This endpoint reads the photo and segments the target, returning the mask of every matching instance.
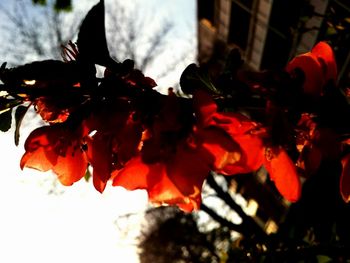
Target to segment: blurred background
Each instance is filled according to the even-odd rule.
[[[35,114],[28,114],[23,121],[20,144],[17,148],[13,141],[14,127],[0,136],[0,164],[2,168],[0,191],[0,262],[84,262],[311,262],[347,262],[349,257],[350,231],[348,225],[349,209],[342,201],[339,194],[339,165],[328,164],[318,171],[320,175],[309,181],[304,199],[295,205],[291,205],[279,195],[263,169],[253,175],[239,175],[233,178],[223,178],[218,175],[210,175],[203,191],[204,204],[201,211],[191,214],[184,214],[175,208],[155,208],[148,205],[146,193],[142,191],[128,192],[122,189],[109,187],[102,196],[83,180],[68,188],[60,186],[53,174],[19,170],[19,161],[23,152],[23,141],[34,127],[41,125]],[[170,87],[179,88],[179,78],[184,68],[192,62],[205,66],[214,75],[223,70],[230,50],[238,48],[246,70],[257,71],[282,69],[296,55],[310,51],[317,42],[322,40],[330,43],[334,50],[338,67],[338,83],[345,90],[350,86],[350,4],[348,0],[176,0],[129,1],[105,0],[105,6],[107,43],[112,57],[119,61],[131,58],[146,75],[155,79],[161,92]],[[0,60],[13,67],[36,60],[61,59],[61,45],[66,45],[69,40],[76,41],[80,23],[88,11],[98,1],[40,0],[9,0],[0,2]],[[345,116],[344,122],[349,122],[349,118]]]

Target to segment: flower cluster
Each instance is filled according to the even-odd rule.
[[[341,189],[344,200],[350,201],[350,155],[344,155],[344,144],[346,140],[341,141],[339,129],[334,129],[331,118],[325,117],[320,107],[327,96],[337,89],[337,69],[332,49],[326,42],[320,42],[310,52],[298,56],[291,60],[283,71],[278,73],[266,72],[250,73],[250,80],[234,70],[215,83],[211,82],[199,67],[192,64],[185,69],[180,80],[181,90],[189,96],[181,97],[170,87],[166,96],[155,91],[156,82],[135,68],[131,59],[119,64],[110,58],[104,41],[95,41],[97,48],[92,49],[84,42],[88,39],[86,23],[94,22],[89,17],[81,29],[78,47],[71,43],[64,48],[65,62],[51,60],[31,63],[14,69],[1,68],[1,80],[5,83],[2,87],[6,92],[1,99],[1,109],[6,111],[22,104],[33,105],[36,111],[48,125],[34,129],[25,142],[25,152],[20,163],[22,169],[26,167],[44,171],[52,170],[63,185],[71,185],[83,178],[91,168],[94,187],[102,193],[110,180],[113,186],[121,186],[129,190],[146,189],[151,203],[176,205],[186,212],[200,208],[202,186],[209,173],[213,172],[227,176],[252,173],[264,166],[282,196],[292,202],[297,201],[301,194],[300,174],[307,177],[315,173],[324,159],[343,158]],[[107,68],[102,79],[97,79],[94,64],[101,64]],[[252,102],[260,106],[259,112],[249,111]],[[235,98],[243,98],[248,105],[235,104]],[[89,60],[88,53],[96,50],[93,61]],[[23,115],[16,113],[17,125]],[[89,12],[100,12],[100,5]]]
[[[109,101],[105,98],[97,109],[85,106],[85,114],[71,112],[69,119],[52,122],[48,125],[34,130],[26,140],[25,145],[26,152],[21,160],[21,167],[35,168],[41,171],[53,170],[62,184],[70,185],[83,178],[89,165],[93,171],[93,182],[96,189],[102,193],[109,179],[113,181],[113,186],[122,186],[130,190],[139,189],[146,189],[152,202],[163,204],[175,204],[187,212],[199,208],[201,200],[201,188],[210,171],[227,175],[254,172],[264,165],[281,194],[290,201],[296,201],[300,195],[300,184],[295,165],[290,159],[283,148],[279,146],[269,147],[263,140],[268,136],[261,126],[240,113],[219,112],[217,106],[210,93],[199,88],[195,89],[192,100],[185,102],[170,90],[168,96],[149,96],[148,99],[158,101],[158,105],[154,112],[145,113],[129,98],[120,97]],[[54,107],[47,101],[40,98],[34,103],[43,111],[51,113],[44,116],[58,116],[61,110]],[[124,84],[133,89],[129,79],[125,77]],[[146,89],[142,93],[155,95],[153,91]]]

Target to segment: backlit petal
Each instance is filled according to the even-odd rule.
[[[147,177],[151,169],[152,165],[145,164],[142,160],[140,156],[138,156],[133,158],[127,162],[124,168],[119,171],[115,171],[112,173],[113,181],[113,186],[122,186],[128,190],[145,189],[149,186],[148,183]]]
[[[201,147],[208,152],[206,154],[202,153],[202,162],[207,162],[211,166],[212,170],[219,172],[220,170],[224,169],[227,165],[236,163],[240,159],[241,155],[241,149],[238,143],[231,138],[225,131],[219,128],[215,127],[209,127],[205,129],[199,129],[196,134],[202,141]]]
[[[80,180],[85,174],[87,167],[87,162],[86,158],[84,154],[79,147],[74,146],[70,146],[67,150],[65,156],[58,156],[57,163],[52,169],[55,174],[57,174],[59,181],[64,185],[68,186]]]
[[[235,141],[240,145],[241,149],[241,159],[236,163],[227,166],[222,172],[223,174],[228,175],[241,174],[250,173],[257,170],[262,166],[264,159],[264,149],[262,140],[258,136],[249,134],[244,134],[240,135],[234,136]]]
[[[112,155],[111,142],[111,136],[107,135],[105,136],[98,133],[93,136],[92,141],[89,141],[88,147],[89,157],[89,161],[93,169],[93,182],[95,189],[102,193],[106,186],[107,182],[111,176]]]
[[[33,130],[26,140],[24,147],[26,151],[21,160],[20,164],[21,170],[25,167],[32,168],[36,169],[40,171],[47,171],[51,169],[55,165],[57,161],[57,155],[54,151],[53,147],[51,143],[52,138],[54,138],[57,131],[50,126],[45,126]]]
[[[265,159],[264,165],[270,176],[270,179],[275,182],[276,187],[283,197],[289,201],[293,202],[297,201],[300,197],[301,193],[301,185],[296,169],[296,167],[288,155],[284,150],[280,148],[281,149],[273,149],[273,157],[269,160]]]
[[[37,151],[31,152],[27,152],[23,155],[21,159],[20,164],[21,169],[24,169],[24,167],[31,168],[44,172],[49,170],[53,168],[53,164],[57,162],[57,156],[51,149],[51,151],[46,149],[42,147],[41,147],[36,150]]]
[[[189,149],[184,146],[179,145],[175,157],[167,163],[166,168],[167,174],[170,179],[179,190],[185,198],[183,200],[185,205],[186,204],[192,203],[192,209],[199,209],[201,198],[201,191],[203,183],[208,174],[210,170],[209,164],[203,161],[201,157],[196,150]]]

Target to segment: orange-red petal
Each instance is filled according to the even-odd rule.
[[[210,170],[209,165],[203,161],[196,149],[189,149],[184,145],[180,145],[177,150],[176,154],[173,155],[171,159],[164,163],[159,163],[147,164],[143,162],[141,156],[135,157],[128,162],[124,168],[115,175],[113,182],[113,186],[122,186],[129,190],[142,189],[146,189],[148,193],[149,199],[152,203],[163,204],[176,205],[183,210],[189,212],[195,209],[199,209],[201,198],[201,191],[202,185]]]
[[[63,185],[70,185],[79,180],[84,176],[87,166],[87,161],[84,154],[81,150],[79,140],[76,135],[64,126],[60,125],[55,126],[46,126],[38,128],[29,135],[25,143],[25,148],[26,152],[22,157],[20,165],[23,170],[24,167],[33,168],[42,171],[52,170],[58,177],[58,178]]]
[[[257,170],[262,166],[264,159],[264,148],[262,140],[256,135],[247,134],[238,135],[234,136],[235,141],[240,145],[241,149],[241,159],[236,163],[227,166],[222,172],[224,175],[228,175],[241,174],[250,173]]]
[[[214,126],[203,129],[198,129],[195,134],[201,142],[200,149],[201,147],[201,154],[202,162],[206,162],[208,166],[210,166],[213,171],[219,172],[223,169],[228,165],[233,164],[240,160],[241,154],[241,149],[238,143],[235,141],[223,130]]]
[[[35,150],[37,151],[31,152],[27,152],[23,155],[21,159],[20,164],[21,169],[24,169],[24,167],[31,168],[44,172],[48,171],[48,170],[52,169],[54,163],[58,162],[57,161],[57,156],[53,151],[49,151],[42,147]]]
[[[52,169],[54,173],[58,176],[59,181],[64,185],[69,186],[78,181],[84,176],[87,168],[87,161],[85,155],[80,148],[74,145],[67,148],[66,154],[63,156],[58,156],[56,165],[54,165]]]
[[[51,140],[55,133],[55,129],[50,126],[45,126],[33,130],[26,140],[24,147],[26,151],[21,160],[20,163],[21,170],[25,167],[32,168],[36,169],[40,171],[47,171],[51,169],[57,162],[57,155],[54,150]]]
[[[325,80],[327,81],[332,80],[335,84],[337,81],[337,66],[333,50],[329,44],[323,41],[322,41],[316,44],[311,51],[311,53],[319,59],[321,63],[325,68],[324,67]]]
[[[291,73],[298,68],[302,70],[305,76],[305,80],[303,85],[303,89],[306,94],[309,94],[317,97],[321,95],[324,83],[324,76],[322,66],[316,56],[314,56],[311,52],[307,52],[309,53],[302,54],[294,58],[287,64],[286,71],[289,73]]]
[[[89,161],[93,169],[93,182],[95,189],[101,193],[103,192],[106,186],[107,182],[111,176],[112,155],[111,142],[111,136],[109,135],[104,136],[97,132],[90,141],[88,139],[88,153]]]
[[[279,148],[280,149],[273,149],[273,155],[270,161],[266,159],[264,165],[270,176],[271,180],[275,183],[276,187],[283,197],[289,201],[293,202],[297,201],[300,197],[301,193],[301,185],[298,174],[297,175],[296,167],[288,155],[283,149]]]
[[[189,149],[185,146],[180,145],[177,150],[177,152],[172,160],[171,160],[166,164],[166,168],[167,174],[170,179],[179,190],[185,198],[184,199],[184,204],[191,204],[193,209],[198,209],[201,201],[201,192],[202,186],[204,181],[208,175],[210,168],[209,164],[204,161],[198,153],[197,150]]]
[[[143,162],[140,156],[132,158],[121,171],[114,175],[113,186],[122,186],[128,190],[145,189],[147,190],[150,201],[157,204],[162,204],[177,205],[186,211],[192,211],[193,207],[186,197],[182,194],[172,180],[168,177],[165,164],[161,163],[147,164]]]

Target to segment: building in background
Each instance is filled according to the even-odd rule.
[[[227,54],[232,48],[239,48],[245,61],[245,66],[250,70],[279,69],[283,68],[289,60],[298,54],[308,52],[318,41],[323,40],[331,42],[336,54],[340,75],[345,83],[349,83],[350,39],[350,0],[286,0],[282,1],[274,0],[197,0],[198,8],[198,64],[204,64],[211,70],[218,72],[223,68]],[[288,203],[277,194],[273,184],[267,179],[266,171],[260,171],[254,176],[235,176],[231,183],[233,192],[242,195],[254,209],[253,218],[268,232],[273,232],[285,215],[288,209]]]
[[[349,71],[350,51],[350,2],[346,0],[287,0],[283,1],[271,0],[197,0],[198,8],[198,63],[207,63],[211,60],[225,56],[218,51],[224,52],[223,47],[230,49],[236,47],[242,51],[246,64],[250,69],[257,70],[283,68],[290,59],[297,54],[309,51],[318,40],[329,40],[335,48],[341,78]],[[342,42],[338,43],[340,38]]]

